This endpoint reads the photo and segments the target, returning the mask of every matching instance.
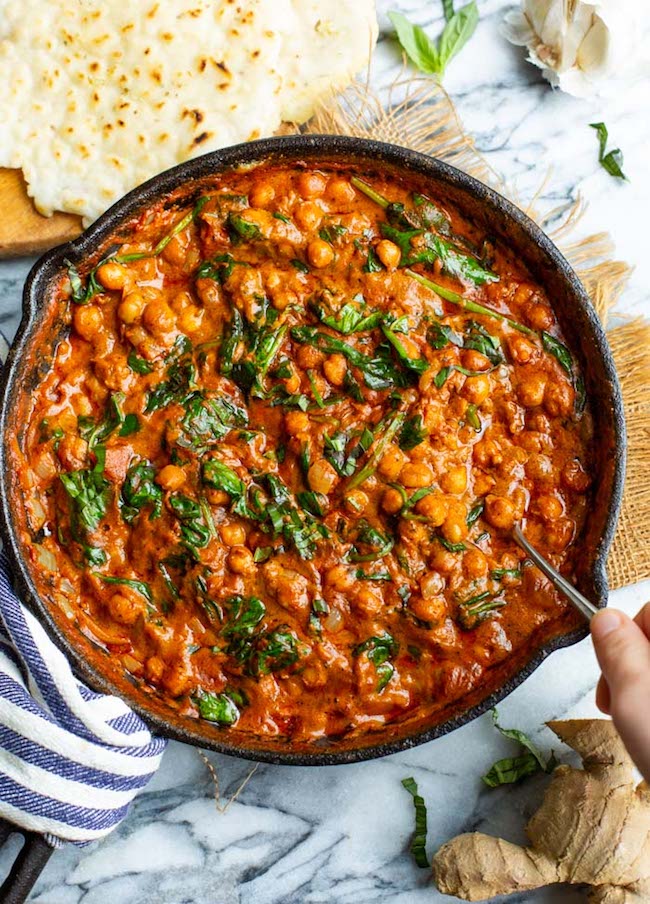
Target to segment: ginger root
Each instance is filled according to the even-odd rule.
[[[593,904],[641,904],[650,902],[650,790],[644,782],[635,787],[633,765],[611,721],[584,719],[546,723],[556,735],[582,757],[584,770],[562,765],[555,769],[543,803],[525,828],[531,845],[525,848],[478,832],[460,835],[443,845],[433,858],[433,876],[439,891],[470,901],[480,901],[499,895],[529,890],[553,883],[585,884],[591,886],[588,899]]]

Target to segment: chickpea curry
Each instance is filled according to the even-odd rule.
[[[570,578],[589,498],[591,422],[577,365],[563,339],[549,300],[518,259],[440,197],[415,191],[406,177],[380,171],[358,175],[353,166],[268,164],[216,176],[187,207],[161,203],[139,219],[128,238],[99,261],[70,265],[57,300],[70,323],[35,391],[22,441],[27,463],[19,475],[33,541],[29,548],[41,587],[66,605],[67,615],[131,675],[186,714],[254,734],[304,743],[369,731],[419,713],[432,721],[483,685],[490,669],[519,654],[539,631],[566,613],[565,603],[510,538],[512,526],[523,519],[529,539]]]

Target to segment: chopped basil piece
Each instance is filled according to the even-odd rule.
[[[418,787],[413,777],[402,779],[402,786],[412,795],[415,812],[415,832],[410,847],[411,852],[418,867],[423,868],[429,868],[429,863],[426,852],[427,824],[427,813],[426,806],[423,799],[419,794]]]
[[[125,586],[135,590],[143,596],[149,603],[153,602],[153,594],[150,586],[146,583],[138,580],[108,575],[99,574],[97,575],[104,583]]]
[[[599,152],[598,159],[601,166],[612,176],[624,180],[628,180],[622,169],[624,161],[622,151],[617,148],[606,152],[606,147],[608,140],[608,131],[606,125],[602,122],[597,123],[591,123],[590,127],[594,128],[597,132],[599,143]]]
[[[495,727],[503,736],[518,743],[524,750],[515,758],[505,758],[495,762],[483,779],[484,783],[492,788],[505,784],[515,783],[526,777],[541,771],[549,773],[553,771],[557,764],[553,754],[546,760],[527,735],[516,729],[505,729],[499,724],[497,712],[495,708],[492,712]]]
[[[544,349],[550,354],[555,357],[562,367],[569,375],[573,375],[573,360],[571,354],[565,345],[546,331],[542,331],[541,336]]]
[[[127,363],[130,369],[136,373],[143,375],[147,375],[153,372],[154,367],[151,363],[140,357],[132,350],[127,357]]]
[[[229,726],[234,724],[239,720],[240,713],[238,708],[229,695],[225,693],[214,694],[205,692],[201,692],[196,702],[200,717],[208,721],[214,722],[221,725]]]
[[[384,689],[392,677],[395,670],[393,665],[389,660],[395,657],[399,650],[399,645],[389,633],[385,632],[380,635],[371,637],[356,646],[352,652],[354,657],[364,654],[375,667],[378,679],[377,690],[378,694]]]
[[[242,216],[236,213],[230,212],[227,217],[226,226],[232,241],[235,243],[239,243],[243,241],[254,241],[260,239],[262,235],[258,225],[247,220]]]
[[[308,265],[298,259],[292,259],[290,263],[293,267],[299,271],[306,274],[310,272],[310,269]]]
[[[129,467],[121,490],[120,503],[122,517],[127,523],[131,523],[145,506],[151,507],[149,520],[156,518],[160,515],[162,508],[163,490],[155,481],[156,471],[147,461],[141,461]]]
[[[420,444],[426,439],[428,432],[424,429],[422,415],[415,415],[410,418],[406,419],[399,433],[398,443],[401,449],[408,451],[414,448]]]
[[[458,622],[465,630],[473,630],[483,621],[488,618],[501,608],[507,604],[498,594],[491,594],[488,590],[476,595],[466,600],[459,605],[458,616]]]
[[[246,489],[244,482],[239,478],[234,470],[224,463],[216,459],[210,459],[202,463],[201,476],[203,483],[215,489],[222,490],[235,499],[242,497],[245,493]]]
[[[485,502],[481,501],[471,509],[467,516],[466,522],[468,527],[470,527],[476,522],[483,512],[484,508],[484,503]]]

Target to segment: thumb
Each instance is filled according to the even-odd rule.
[[[591,631],[597,657],[610,693],[609,708],[615,725],[632,758],[646,779],[650,781],[650,672],[650,642],[638,624],[617,610],[603,610],[593,617],[591,624]]]
[[[629,694],[642,688],[650,688],[650,642],[640,627],[624,613],[606,608],[593,617],[591,624],[591,632],[598,661],[613,698]]]

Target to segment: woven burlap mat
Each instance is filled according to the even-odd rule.
[[[628,433],[628,465],[622,513],[608,563],[610,586],[615,589],[650,577],[650,323],[640,318],[632,320],[616,314],[615,307],[631,271],[628,264],[612,259],[613,246],[608,234],[604,232],[574,241],[573,237],[585,205],[579,200],[561,213],[553,211],[541,218],[535,211],[535,199],[525,205],[476,150],[473,140],[464,130],[451,100],[442,87],[431,79],[414,78],[398,81],[392,86],[387,103],[381,101],[367,86],[355,85],[342,94],[332,98],[301,131],[322,134],[341,134],[375,139],[401,145],[446,161],[490,185],[511,199],[542,226],[556,243],[581,279],[605,327],[622,386]],[[548,228],[559,221],[561,225]]]

